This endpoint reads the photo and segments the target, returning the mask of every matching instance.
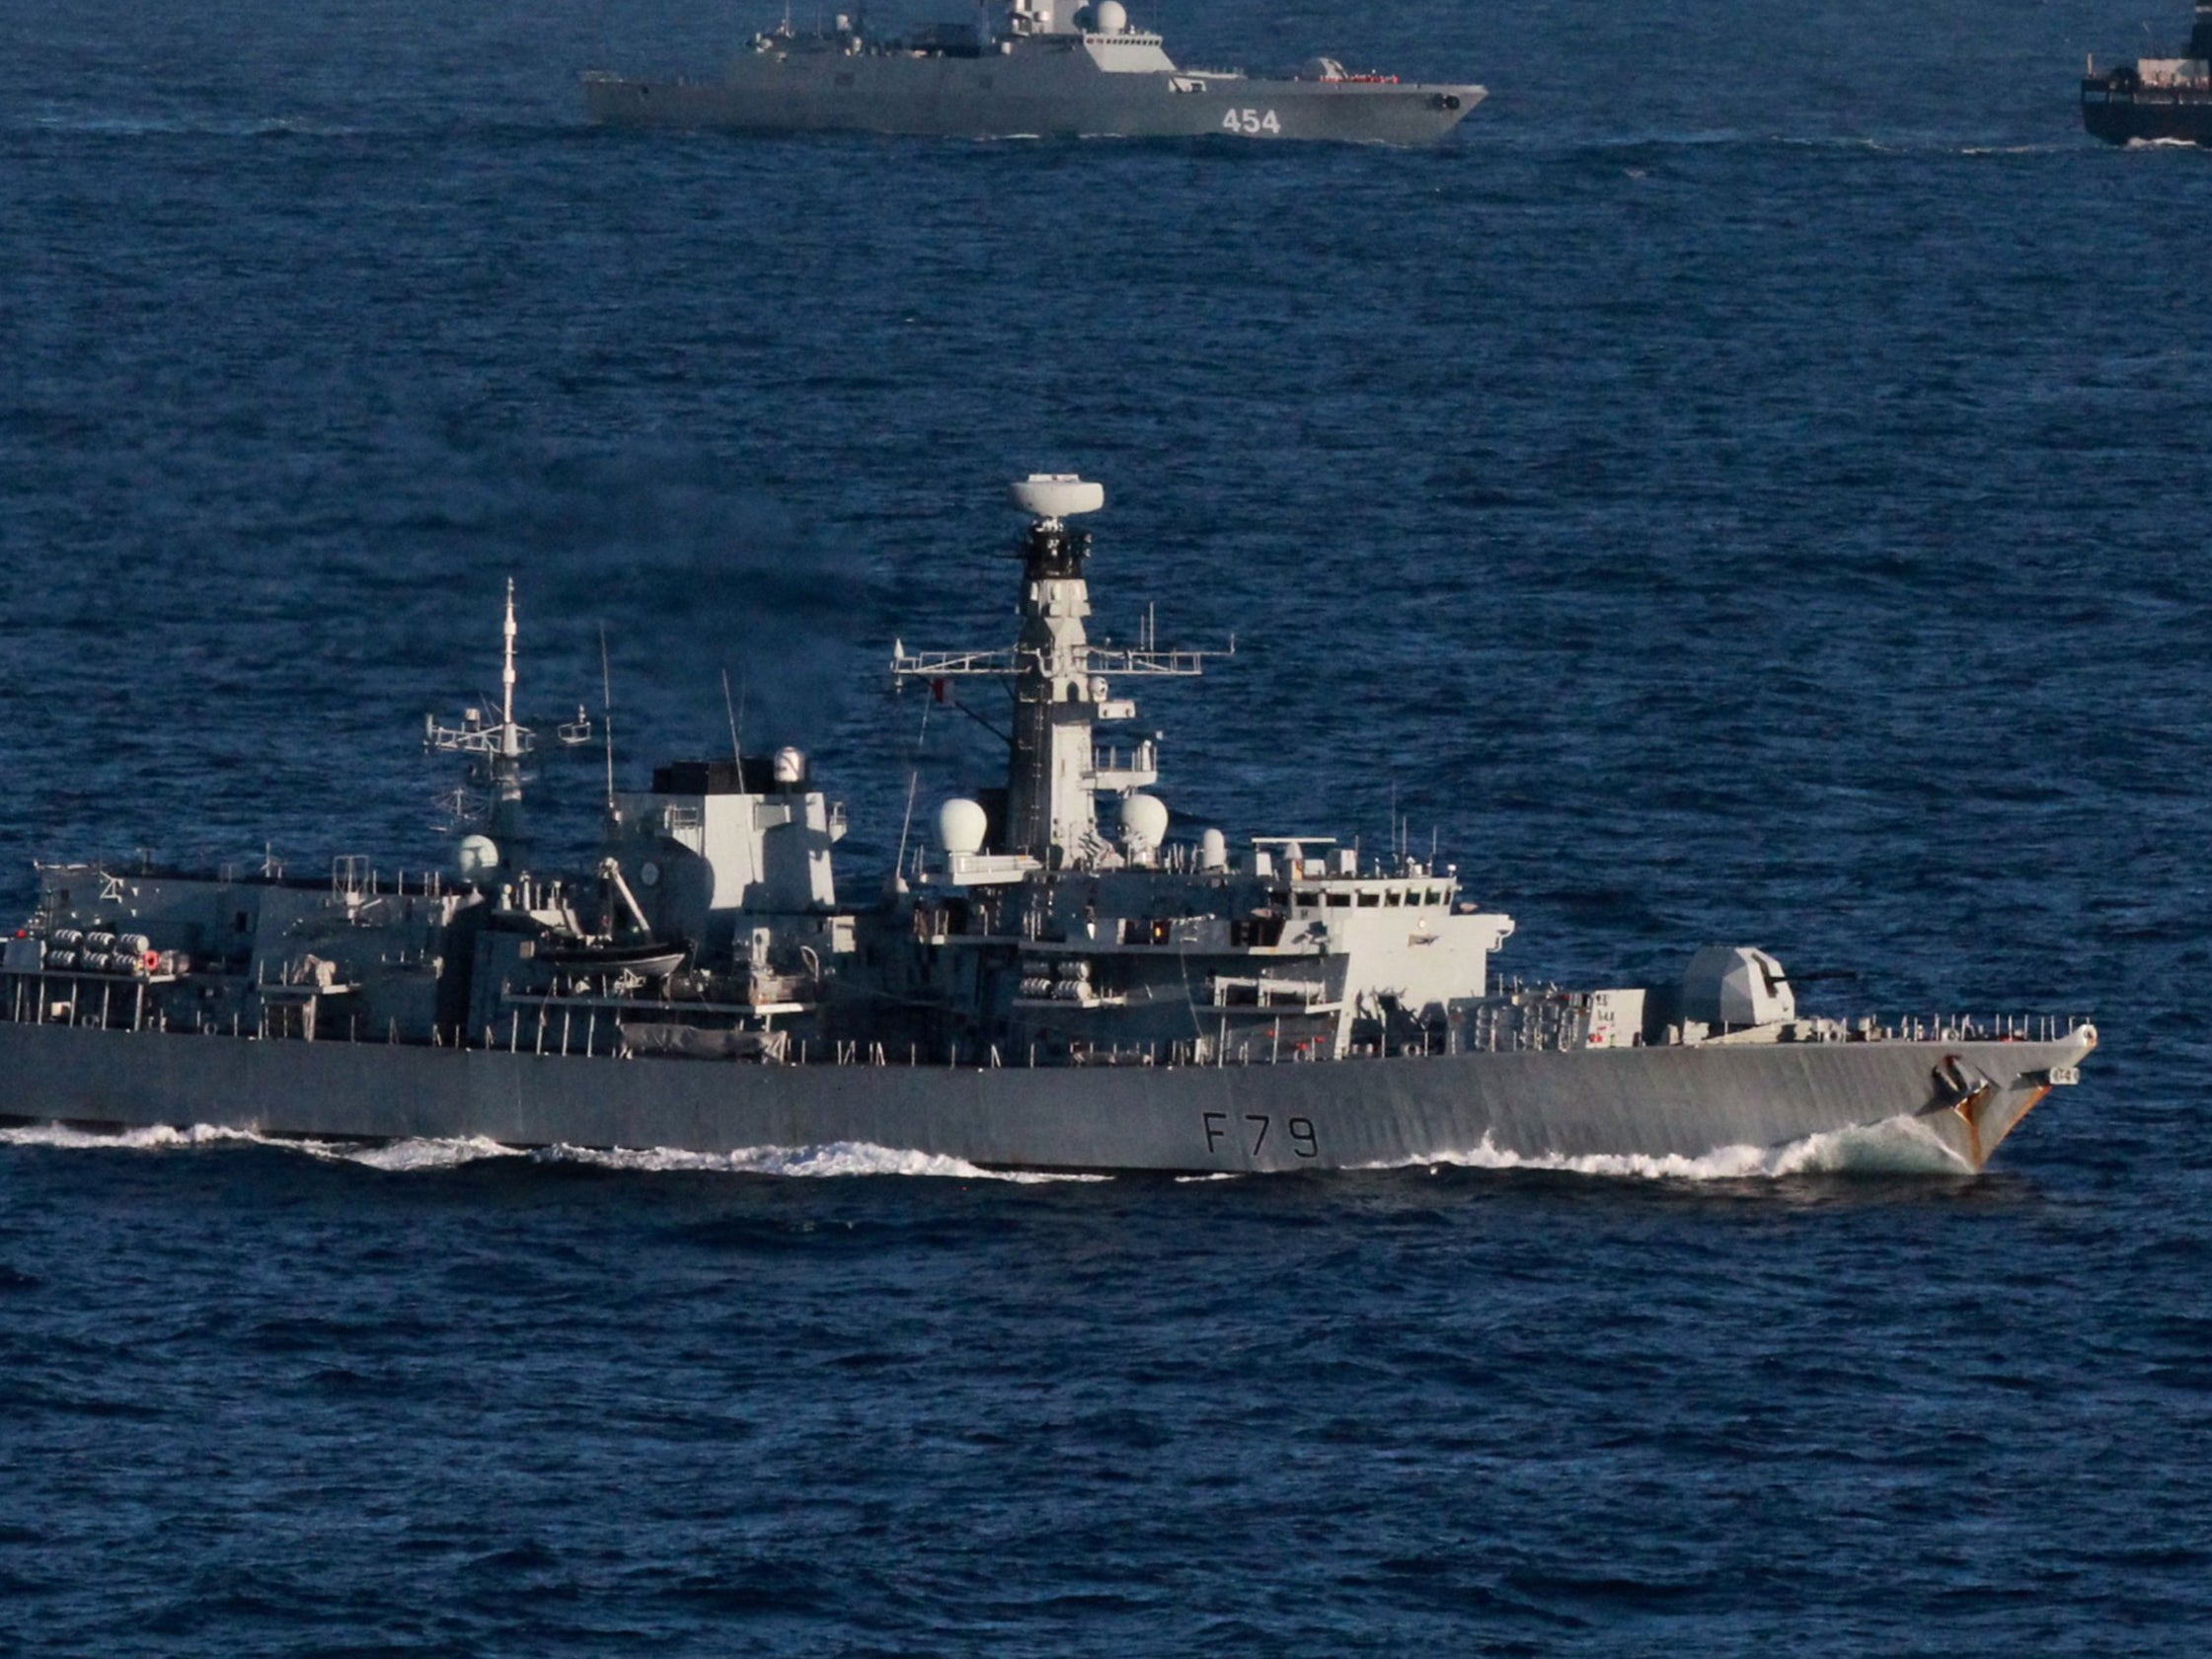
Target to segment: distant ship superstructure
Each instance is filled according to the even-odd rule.
[[[2198,0],[2190,38],[2178,57],[2144,57],[2098,72],[2093,58],[2081,86],[2082,115],[2087,131],[2111,143],[2164,140],[2212,145],[2212,0]]]
[[[703,126],[779,131],[845,130],[943,136],[1224,136],[1253,141],[1306,139],[1419,144],[1443,138],[1487,94],[1482,86],[1402,84],[1395,76],[1348,72],[1333,58],[1311,58],[1296,77],[1253,77],[1242,71],[1179,67],[1159,35],[1134,27],[1120,0],[991,0],[978,7],[978,22],[926,27],[903,38],[876,38],[850,15],[820,33],[795,32],[789,20],[761,35],[715,79],[646,79],[595,71],[582,77],[586,111],[592,121],[622,126]]]
[[[1902,1118],[1974,1169],[2050,1087],[2071,1082],[2097,1035],[2083,1023],[2020,1020],[1890,1026],[1803,1016],[1772,956],[1727,945],[1698,950],[1678,981],[1578,991],[1497,983],[1488,959],[1514,933],[1511,918],[1463,901],[1457,869],[1395,846],[1381,859],[1327,836],[1180,831],[1153,789],[1161,775],[1157,740],[1102,741],[1137,713],[1113,681],[1202,672],[1206,653],[1163,646],[1144,629],[1134,648],[1089,638],[1091,537],[1069,521],[1100,509],[1105,492],[1077,477],[1037,475],[1014,487],[1028,517],[1019,629],[1009,648],[892,651],[892,677],[948,698],[962,680],[993,679],[1011,693],[1004,782],[943,801],[931,848],[903,838],[884,891],[856,905],[840,890],[833,860],[847,828],[804,754],[792,749],[660,766],[640,792],[615,787],[610,736],[578,713],[563,743],[609,743],[604,842],[587,868],[549,869],[523,819],[524,764],[536,735],[516,719],[512,594],[504,618],[498,717],[425,723],[430,749],[469,757],[482,822],[460,840],[452,869],[381,872],[357,856],[334,860],[328,880],[256,870],[180,871],[140,863],[42,867],[37,912],[0,952],[0,1062],[13,1114],[106,1124],[222,1124],[305,1136],[475,1135],[521,1144],[680,1147],[707,1152],[855,1141],[1017,1168],[1259,1169],[1397,1164],[1474,1154],[1694,1156]]]

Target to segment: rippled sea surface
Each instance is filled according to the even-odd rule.
[[[958,788],[989,751],[882,688],[888,644],[997,643],[1010,616],[1002,480],[1044,467],[1101,476],[1100,628],[1239,646],[1218,674],[1147,700],[1168,740],[1163,793],[1194,823],[1388,835],[1393,805],[1519,928],[1502,969],[1596,984],[1666,972],[1706,940],[1758,942],[1818,983],[1826,1012],[2090,1014],[2105,1048],[1971,1180],[1866,1152],[1653,1173],[1456,1168],[1308,1180],[1016,1182],[865,1151],[797,1148],[725,1162],[419,1145],[351,1155],[228,1138],[10,1132],[0,1144],[0,1646],[37,1654],[2200,1653],[2212,1627],[2212,1336],[2207,1162],[2207,440],[2203,208],[2212,156],[2086,140],[2069,103],[2081,56],[2144,50],[2143,15],[2103,0],[1775,6],[1163,0],[1139,10],[1188,61],[1286,64],[1316,51],[1494,91],[1439,151],[602,135],[579,125],[577,69],[707,67],[759,17],[701,0],[306,0],[168,8],[88,0],[10,15],[0,77],[0,902],[28,905],[31,860],[148,848],[173,859],[440,861],[420,717],[487,695],[503,580],[521,589],[525,702],[554,717],[597,697],[604,627],[627,771],[724,742],[726,668],[754,740],[804,742],[857,820],[844,867],[862,892],[890,856],[917,743],[926,792]],[[589,833],[590,766],[543,782],[561,831]]]

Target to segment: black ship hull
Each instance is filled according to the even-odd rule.
[[[2082,96],[2083,126],[2094,136],[2118,146],[2137,141],[2185,142],[2212,147],[2212,94],[2193,90],[2163,91],[2146,88],[2127,90],[2094,82],[2085,84]]]

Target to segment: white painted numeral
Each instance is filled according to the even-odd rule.
[[[1273,110],[1261,111],[1251,109],[1231,109],[1226,112],[1221,124],[1224,130],[1243,135],[1279,134],[1283,128],[1276,113]]]

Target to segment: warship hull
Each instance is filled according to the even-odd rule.
[[[1766,1043],[1514,1052],[1265,1065],[1073,1068],[787,1065],[530,1053],[464,1050],[0,1023],[0,1073],[9,1079],[5,1116],[93,1127],[212,1126],[281,1137],[381,1140],[483,1137],[505,1145],[685,1150],[705,1154],[858,1143],[953,1159],[987,1169],[1099,1171],[1250,1172],[1406,1166],[1497,1154],[1529,1160],[1700,1158],[1725,1148],[1772,1148],[1861,1126],[1912,1118],[1965,1169],[1975,1170],[2053,1084],[2069,1082],[2097,1039],[2088,1026],[2051,1041]]]
[[[1189,73],[1096,74],[1071,55],[1063,65],[1021,63],[1020,71],[991,58],[792,57],[764,54],[736,62],[723,79],[648,80],[593,73],[582,80],[587,117],[609,126],[718,128],[781,132],[845,131],[947,137],[1232,137],[1247,141],[1307,140],[1421,145],[1444,139],[1487,94],[1481,86],[1435,86],[1367,81],[1280,81]]]

